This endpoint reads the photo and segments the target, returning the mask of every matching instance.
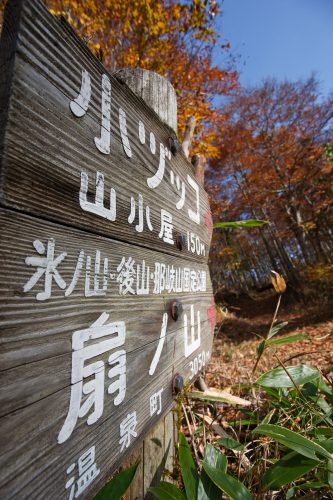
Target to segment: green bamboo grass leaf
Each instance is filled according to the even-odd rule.
[[[94,500],[120,500],[127,490],[131,483],[135,475],[139,462],[124,470],[119,473],[98,492],[94,498]]]
[[[261,424],[251,432],[258,434],[262,434],[274,439],[280,443],[304,456],[314,460],[323,460],[324,458],[333,459],[333,455],[322,446],[295,432],[277,425],[267,424]]]
[[[270,340],[266,342],[266,346],[278,345],[287,344],[294,342],[305,340],[309,338],[309,337],[303,334],[296,334],[298,335],[293,335],[281,338]]]
[[[188,499],[196,499],[197,495],[199,476],[195,465],[192,456],[191,451],[184,434],[180,431],[179,436],[178,453],[180,466],[183,480],[186,492]]]
[[[289,323],[287,322],[281,322],[276,324],[271,328],[271,329],[268,335],[267,336],[267,340],[273,337],[274,336],[283,328]]]
[[[222,438],[218,440],[217,443],[228,449],[239,451],[242,451],[246,448],[241,443],[231,438]]]
[[[258,344],[256,348],[257,354],[260,358],[261,357],[267,345],[267,341],[265,340],[262,341]]]
[[[305,490],[310,490],[317,489],[321,490],[324,488],[328,488],[328,484],[321,482],[307,482],[293,487],[288,490],[286,494],[286,499],[288,500],[294,498],[298,491]]]
[[[186,497],[181,490],[179,490],[176,486],[172,484],[167,482],[161,481],[157,486],[149,488],[148,492],[152,493],[158,500],[186,500]],[[114,500],[111,497],[110,500]]]
[[[333,456],[332,454],[332,459],[328,459],[327,462],[327,481],[329,486],[333,491]],[[333,439],[325,439],[327,440],[320,441],[320,445],[324,447],[325,449],[331,453],[333,453]]]
[[[318,460],[314,460],[294,452],[290,452],[268,469],[264,474],[262,478],[262,484],[266,489],[275,490],[300,478],[315,467],[320,463]]]
[[[209,477],[203,469],[200,477],[198,489],[198,495],[197,500],[221,500],[221,493],[219,488],[215,484]],[[205,450],[204,462],[210,466],[216,469],[221,470],[221,472],[226,473],[227,469],[227,459],[223,453],[210,444],[208,443]]]
[[[314,429],[313,432],[316,438],[317,437],[325,436],[328,437],[333,437],[333,429],[328,427],[320,427]]]
[[[333,399],[333,393],[331,388],[321,379],[319,379],[318,384],[318,389],[330,399],[330,400]]]
[[[264,387],[284,388],[293,387],[294,383],[298,385],[302,385],[308,382],[313,381],[318,379],[320,375],[317,369],[307,365],[297,365],[295,366],[290,366],[286,367],[286,371],[284,368],[276,368],[262,375],[257,379],[256,383]]]
[[[260,227],[266,224],[268,224],[268,221],[264,220],[250,219],[247,220],[231,222],[220,222],[213,224],[213,228],[217,229],[224,228],[244,228]]]
[[[227,495],[233,500],[252,500],[252,496],[245,486],[239,481],[231,475],[224,473],[217,469],[208,465],[207,463],[203,462],[203,467],[206,473],[213,482]]]
[[[333,460],[329,460],[331,459],[327,460],[327,481],[332,491],[333,489]]]
[[[225,473],[226,473],[227,469],[227,459],[225,455],[219,450],[212,445],[208,443],[206,446],[204,460],[205,464],[206,463],[210,466],[220,470]]]

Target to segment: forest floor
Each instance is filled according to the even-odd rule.
[[[244,297],[234,301],[225,308],[215,336],[211,361],[206,373],[206,379],[209,386],[220,389],[224,389],[236,384],[254,382],[255,378],[252,373],[256,358],[256,347],[260,341],[258,335],[264,336],[270,327],[277,301],[277,295],[270,294],[264,298],[253,300]],[[299,334],[305,334],[308,339],[287,344],[280,345],[276,351],[280,360],[287,366],[295,364],[309,364],[326,373],[333,374],[333,306],[327,300],[313,305],[302,305],[288,302],[288,296],[282,296],[281,306],[276,320],[289,322],[274,338],[284,337]],[[278,365],[278,361],[272,349],[267,349],[260,360],[256,373],[262,373]]]

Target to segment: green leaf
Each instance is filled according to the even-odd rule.
[[[94,500],[120,500],[127,490],[131,483],[135,475],[139,462],[124,470],[123,470],[115,476],[98,492],[94,498]]]
[[[270,330],[268,335],[267,336],[267,340],[271,338],[275,335],[283,328],[289,323],[287,322],[280,322],[282,323],[275,324]]]
[[[221,500],[221,494],[219,488],[215,484],[209,477],[203,469],[199,480],[198,493],[198,500]],[[210,466],[215,468],[221,470],[221,472],[226,473],[227,467],[227,459],[223,453],[210,444],[208,443],[205,450],[204,462]]]
[[[324,448],[331,453],[333,453],[333,440],[331,439],[325,439],[327,440],[320,441],[320,445]]]
[[[227,495],[229,495],[232,500],[251,500],[253,497],[244,485],[239,481],[232,476],[228,474],[224,473],[219,470],[208,465],[207,463],[203,462],[203,467],[206,473],[213,482]]]
[[[206,446],[204,459],[205,463],[206,463],[210,466],[220,470],[225,473],[226,473],[227,469],[227,459],[225,455],[219,450],[212,445],[208,443]]]
[[[271,340],[267,341],[267,346],[278,345],[284,344],[288,344],[293,342],[300,341],[308,339],[308,338],[306,335],[302,334],[296,334],[298,335],[293,335],[276,339]]]
[[[233,427],[238,427],[238,428],[242,426],[246,426],[255,425],[257,424],[257,421],[255,420],[245,419],[243,420],[231,421],[227,423]]]
[[[266,340],[261,341],[259,344],[258,344],[256,348],[257,354],[260,358],[261,357],[265,349],[266,345]]]
[[[213,224],[213,228],[217,229],[222,228],[241,228],[246,227],[244,228],[260,227],[266,224],[268,224],[268,221],[264,220],[249,219],[247,220],[231,222],[220,222]]]
[[[280,443],[304,456],[314,460],[322,460],[323,457],[333,459],[333,455],[322,446],[295,432],[277,425],[267,424],[261,424],[251,432],[258,434],[262,434],[274,439]]]
[[[266,489],[279,489],[283,486],[292,482],[300,478],[319,464],[320,462],[301,455],[295,452],[291,452],[286,455],[269,468],[264,474],[262,478],[262,483]]]
[[[333,399],[333,393],[331,387],[330,387],[321,379],[319,379],[318,385],[318,389],[330,399]]]
[[[174,485],[170,483],[161,481],[157,486],[149,488],[148,491],[154,495],[157,499],[162,500],[186,500],[186,497],[181,490],[180,490]],[[114,500],[112,499],[110,498],[110,500]]]
[[[317,388],[318,383],[314,384],[311,382],[305,383],[302,389],[302,394],[306,397],[311,399],[311,398],[316,396],[318,392],[318,386]]]
[[[333,458],[327,460],[327,481],[329,485],[329,486],[333,491]],[[320,445],[324,447],[325,449],[331,453],[333,452],[333,439],[327,439],[323,441],[320,441]]]
[[[293,498],[298,491],[305,491],[309,490],[318,489],[328,488],[328,484],[321,482],[311,482],[309,481],[293,487],[288,490],[287,492],[286,499]]]
[[[315,429],[314,428],[314,432],[315,436],[324,436],[333,437],[333,429],[329,427],[319,427]]]
[[[333,460],[328,459],[327,462],[327,481],[329,485],[329,486],[333,491]]]
[[[199,476],[195,465],[192,457],[191,450],[187,442],[185,435],[180,431],[179,436],[178,452],[180,467],[185,488],[188,499],[195,499],[197,495],[198,484],[199,480]]]
[[[231,438],[222,438],[218,440],[217,443],[222,445],[223,446],[228,449],[239,451],[242,451],[246,448],[241,443]]]
[[[290,366],[286,367],[287,373],[284,368],[276,368],[262,375],[257,379],[256,383],[264,387],[286,388],[294,386],[293,382],[298,385],[302,385],[308,382],[318,379],[319,375],[318,370],[310,366],[306,365],[297,365],[295,366]]]

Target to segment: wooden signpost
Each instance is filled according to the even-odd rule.
[[[180,150],[174,130],[165,124],[145,102],[134,94],[119,76],[111,76],[65,23],[52,16],[38,0],[8,0],[0,49],[0,149],[1,157],[0,226],[1,235],[0,288],[1,387],[0,400],[0,498],[89,498],[101,488],[114,470],[125,460],[133,448],[173,406],[175,375],[191,381],[209,361],[215,314],[207,262],[212,227],[207,195],[193,175],[191,165]]]

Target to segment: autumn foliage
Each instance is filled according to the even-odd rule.
[[[322,275],[322,269],[331,269],[333,240],[332,227],[332,178],[333,140],[332,125],[333,103],[332,96],[321,98],[316,80],[312,77],[305,81],[280,83],[270,78],[255,88],[238,88],[237,74],[227,62],[229,45],[222,45],[216,28],[221,19],[219,9],[221,3],[211,0],[43,0],[53,14],[64,17],[111,73],[128,66],[140,67],[154,71],[169,79],[175,88],[178,96],[178,132],[181,140],[188,116],[195,117],[197,123],[193,151],[205,155],[209,163],[206,179],[215,220],[231,221],[249,218],[269,220],[270,224],[260,229],[242,230],[221,230],[214,235],[211,260],[215,287],[249,288],[261,286],[269,280],[270,270],[274,269],[286,277],[289,284],[297,288],[300,283],[300,270],[304,270],[304,276]],[[213,64],[213,49],[226,54],[224,68]],[[220,109],[216,106],[220,96],[226,96]],[[6,1],[0,0],[0,16]]]
[[[138,67],[154,71],[168,78],[176,90],[178,97],[178,133],[182,137],[187,117],[193,116],[197,119],[196,140],[197,152],[202,152],[209,156],[215,156],[217,152],[212,141],[212,126],[216,121],[218,116],[214,102],[216,95],[232,93],[237,84],[237,73],[227,68],[223,69],[213,64],[213,49],[220,41],[215,29],[216,20],[219,16],[218,3],[212,0],[190,0],[186,2],[171,0],[45,0],[46,4],[54,14],[64,16],[111,73],[127,66]],[[220,43],[220,51],[227,52],[228,48],[222,48]]]
[[[279,83],[274,80],[266,80],[261,86],[241,90],[221,111],[223,122],[223,133],[216,137],[220,158],[210,162],[209,183],[214,204],[215,218],[224,220],[251,217],[269,220],[270,224],[259,231],[246,234],[220,235],[216,237],[224,239],[223,244],[215,242],[220,258],[227,257],[223,264],[235,269],[247,262],[248,276],[251,282],[261,281],[256,274],[262,269],[265,276],[269,268],[278,270],[297,283],[297,268],[311,266],[319,262],[330,263],[332,258],[332,160],[330,154],[333,135],[332,131],[333,97],[321,98],[316,80],[312,77],[305,81]],[[255,238],[262,240],[259,252]]]

